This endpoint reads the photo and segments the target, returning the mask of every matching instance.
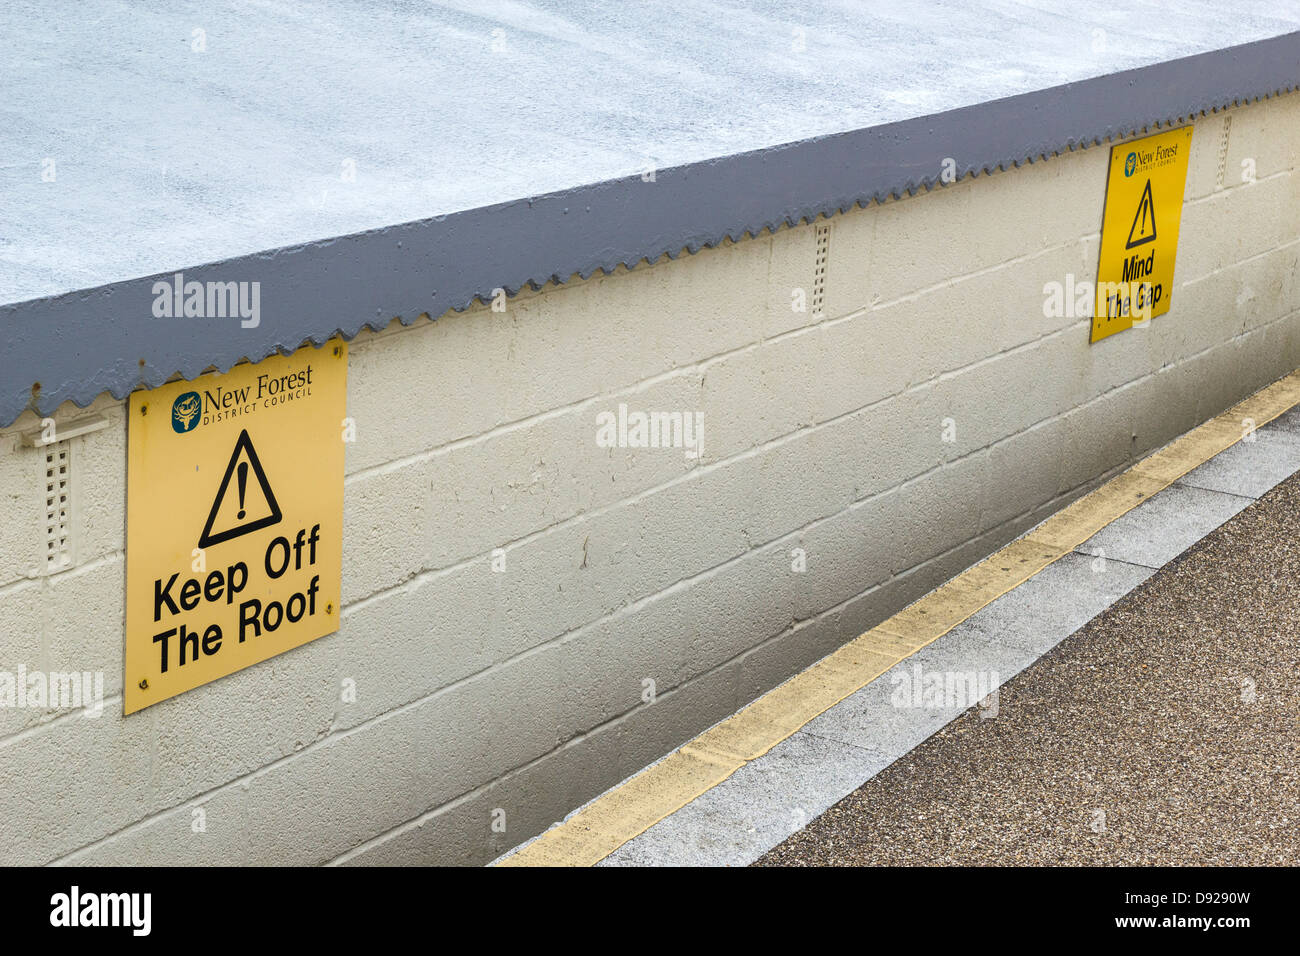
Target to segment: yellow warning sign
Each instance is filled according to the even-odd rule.
[[[1104,210],[1095,306],[1091,338],[1092,343],[1170,310],[1176,254],[1192,130],[1189,126],[1161,134],[1112,146]]]
[[[131,713],[335,631],[339,620],[347,353],[345,343],[334,342],[230,370],[131,394],[128,435],[126,647],[124,713]]]

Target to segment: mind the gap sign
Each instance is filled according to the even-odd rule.
[[[1176,254],[1192,133],[1191,125],[1153,136],[1123,142],[1112,146],[1104,209],[1095,306],[1090,341],[1095,342],[1170,310]]]
[[[129,714],[338,630],[340,612],[344,451],[343,424],[346,413],[347,347],[337,341],[231,370],[132,394],[129,402],[126,561],[126,617],[124,713]]]

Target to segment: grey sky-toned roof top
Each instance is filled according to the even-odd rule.
[[[1271,1],[1224,6],[1219,0],[1121,1],[1096,10],[1069,0],[894,3],[658,1],[342,2],[92,3],[57,20],[40,4],[8,0],[0,18],[0,425],[30,407],[45,415],[67,398],[84,405],[106,389],[114,394],[300,345],[466,305],[479,295],[679,252],[934,183],[947,156],[961,173],[986,171],[1294,88],[1300,83],[1300,5]],[[260,323],[246,329],[237,318],[155,318],[153,276],[184,270],[186,280],[260,282]]]

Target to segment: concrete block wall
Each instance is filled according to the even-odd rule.
[[[344,607],[340,632],[122,719],[125,422],[121,403],[104,396],[88,411],[64,408],[60,420],[100,412],[110,426],[74,440],[73,565],[45,573],[43,454],[18,441],[37,421],[29,415],[0,436],[0,669],[103,670],[109,699],[102,714],[0,709],[0,861],[8,863],[482,863],[511,848],[1016,536],[1096,482],[1300,364],[1300,95],[1288,95],[1196,121],[1171,313],[1089,346],[1089,316],[1044,317],[1045,283],[1095,280],[1108,147],[1093,148],[695,254],[512,297],[503,314],[485,306],[360,337],[351,346],[348,411],[358,426],[345,477]],[[598,414],[629,410],[703,414],[703,451],[697,459],[678,448],[608,448],[596,443]]]

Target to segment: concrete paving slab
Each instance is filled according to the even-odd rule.
[[[1177,484],[1256,498],[1260,497],[1277,484],[1300,470],[1300,418],[1279,428],[1266,426],[1256,430],[1252,436],[1232,446],[1180,479]]]
[[[1155,573],[1151,568],[1111,559],[1100,559],[1076,553],[1064,556],[1024,583],[963,622],[957,629],[979,635],[989,642],[1012,644],[1038,655],[1045,653]]]
[[[1210,532],[1251,504],[1254,499],[1220,492],[1174,484],[1114,521],[1077,548],[1078,553],[1158,568],[1170,561]]]
[[[598,865],[606,866],[652,865],[710,866],[745,865],[796,832],[890,762],[876,753],[799,732],[783,741],[766,754],[748,764],[726,780],[616,851]]]
[[[950,706],[901,706],[896,701],[915,683],[917,675],[982,673],[996,675],[995,683],[1004,681],[1031,663],[1035,656],[1021,648],[992,641],[973,629],[959,626],[804,726],[804,732],[879,753],[893,760],[912,749],[972,705],[973,701],[966,701]]]

